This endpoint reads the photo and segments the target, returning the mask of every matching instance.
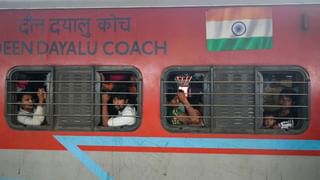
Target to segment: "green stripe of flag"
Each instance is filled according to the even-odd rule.
[[[262,49],[271,49],[272,47],[272,37],[255,37],[253,38],[235,38],[229,39],[231,38],[219,39],[207,39],[207,47],[209,51],[215,51],[234,50],[243,50]]]

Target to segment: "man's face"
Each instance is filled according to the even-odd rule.
[[[127,105],[128,101],[127,99],[120,99],[116,97],[114,98],[113,99],[113,103],[116,109],[120,111],[122,111],[125,107]]]
[[[24,109],[26,111],[32,112],[33,108],[33,99],[31,95],[27,94],[22,96],[22,100],[21,104],[22,102],[21,106],[23,110]]]
[[[280,104],[282,107],[282,108],[286,109],[291,107],[292,105],[292,98],[287,96],[281,96],[280,99]]]

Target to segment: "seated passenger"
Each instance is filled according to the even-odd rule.
[[[168,102],[170,106],[169,105],[168,114],[169,118],[168,123],[174,125],[184,124],[189,125],[204,126],[203,119],[202,121],[201,115],[202,117],[201,112],[192,106],[189,101],[185,94],[182,90],[179,90],[177,94],[176,95],[168,94],[167,97]],[[183,110],[179,108],[180,103],[181,104],[182,104],[184,109]]]
[[[291,89],[283,89],[280,93],[280,101],[279,99],[280,108],[281,109],[276,112],[276,115],[278,119],[279,127],[282,129],[287,129],[294,128],[297,124],[297,119],[294,118],[297,117],[297,114],[294,108],[292,107],[295,103],[295,96],[293,95],[296,92]]]
[[[34,101],[32,95],[32,94],[26,92],[26,90],[22,91],[21,97],[19,99],[20,103],[20,111],[19,109],[17,120],[21,123],[25,125],[41,125],[44,121],[45,118],[44,113],[44,104],[46,101],[47,96],[45,91],[44,88],[39,88],[37,93],[38,101],[40,101],[36,104],[36,108],[34,110]]]
[[[106,93],[102,94],[102,122],[103,126],[108,127],[114,127],[127,125],[131,125],[135,124],[136,120],[136,112],[135,108],[128,104],[128,88],[118,86],[113,89],[113,95],[111,96],[110,93]],[[118,110],[118,115],[114,117],[110,116],[109,109],[107,104],[111,97],[114,98],[113,99],[113,103],[114,107]]]
[[[112,81],[114,81],[118,80],[114,78],[113,75],[108,75],[108,73],[105,77],[104,74],[100,73],[100,77],[103,82],[101,84],[101,92],[105,94],[105,93],[112,92],[116,84]],[[110,97],[107,103],[106,103],[108,107],[108,112],[109,116],[117,115],[118,113],[118,112],[112,104],[113,100],[112,101],[112,97]],[[103,126],[103,122],[102,120],[99,124],[99,126]],[[103,109],[103,106],[102,107]]]
[[[270,129],[278,129],[279,127],[279,126],[276,119],[275,118],[274,113],[272,112],[268,112],[268,111],[264,113],[264,117],[263,122],[264,127]]]
[[[134,104],[136,107],[137,101],[137,91],[138,93],[137,81],[136,83],[137,79],[135,75],[131,75],[129,78],[129,80],[131,83],[129,84],[128,91],[130,92],[129,101],[130,104]]]

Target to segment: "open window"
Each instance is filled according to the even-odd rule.
[[[10,126],[14,128],[21,129],[51,129],[53,126],[52,116],[51,113],[52,107],[50,103],[52,99],[52,94],[50,94],[52,86],[52,68],[14,68],[10,73],[7,78],[7,119]],[[41,104],[39,104],[39,99],[38,95],[39,88],[46,92],[44,102]],[[35,110],[38,106],[42,106],[43,110],[38,114],[33,111],[28,112],[25,108],[29,107]],[[26,104],[29,100],[31,104]]]
[[[309,82],[307,74],[302,68],[293,66],[282,67],[270,66],[266,67],[246,66],[222,66],[200,67],[181,66],[167,68],[162,77],[162,96],[161,100],[162,104],[161,108],[162,122],[163,126],[167,129],[174,132],[200,132],[225,133],[302,133],[307,127],[309,122],[308,111]],[[283,95],[292,97],[293,104],[289,105],[295,111],[290,116],[293,124],[289,127],[288,123],[284,121],[286,118],[279,115],[274,117],[279,124],[284,126],[281,128],[269,130],[264,125],[264,115],[270,112],[276,113],[285,106],[280,104],[280,100]],[[191,117],[186,108],[177,96],[180,88],[184,91],[192,107],[198,108],[203,124],[197,125],[179,120],[179,113],[184,116]],[[174,98],[179,99],[174,106],[170,101]],[[191,97],[196,97],[194,102]],[[281,91],[285,89],[291,91]],[[184,84],[188,84],[184,88]]]
[[[139,126],[141,122],[141,77],[139,72],[130,68],[121,68],[121,70],[116,68],[112,69],[96,68],[96,76],[98,80],[96,86],[96,90],[100,93],[96,93],[96,98],[101,103],[97,109],[101,112],[98,114],[101,114],[96,122],[96,128],[99,130],[110,130],[114,131],[133,130]],[[108,111],[109,123],[105,122],[104,106]],[[102,101],[104,96],[111,96],[107,102]],[[120,105],[117,103],[119,102],[123,103]],[[122,117],[118,116],[122,113]]]
[[[265,132],[272,131],[289,131],[293,133],[299,133],[304,131],[308,127],[309,121],[308,111],[309,105],[308,101],[309,89],[309,81],[307,76],[303,69],[295,67],[280,67],[277,68],[263,67],[257,69],[257,78],[259,82],[259,90],[262,95],[258,97],[262,105],[259,111],[263,116],[256,127]]]
[[[208,130],[211,125],[210,118],[210,103],[211,101],[209,91],[210,93],[210,83],[209,79],[210,77],[209,68],[196,68],[187,67],[183,68],[171,68],[164,74],[162,82],[162,89],[163,95],[161,100],[162,102],[162,124],[168,129],[174,131],[204,131]]]
[[[11,127],[18,129],[42,129],[65,130],[80,130],[91,131],[95,130],[104,131],[130,131],[138,128],[141,122],[141,76],[138,70],[132,67],[106,67],[64,66],[56,67],[38,67],[34,68],[28,67],[16,67],[8,74],[7,83],[7,120]],[[125,89],[124,93],[128,98],[128,102],[123,106],[131,106],[135,112],[134,116],[135,120],[133,124],[114,127],[104,127],[101,122],[102,118],[101,105],[102,107],[101,98],[104,93],[118,94],[111,89],[108,93],[104,85],[110,83],[116,86],[120,85]],[[44,111],[43,115],[45,120],[39,124],[28,124],[19,122],[19,115],[22,105],[20,96],[26,93],[31,95],[33,107],[25,117],[29,116],[31,117],[37,114],[36,108],[39,103],[37,96],[37,92],[40,87],[46,92],[46,101],[43,103]],[[118,111],[114,111],[113,116],[116,117],[119,115]],[[112,102],[108,105],[113,108]]]

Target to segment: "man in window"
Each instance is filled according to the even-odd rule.
[[[183,90],[178,90],[178,92],[176,95],[168,94],[167,96],[168,104],[170,105],[168,108],[168,114],[166,115],[170,116],[168,122],[170,124],[174,125],[178,125],[182,124],[200,126],[204,126],[203,120],[202,120],[201,116],[202,116],[200,111],[194,107],[193,108],[194,104],[191,104],[185,94]],[[182,105],[184,109],[179,108],[180,105]]]
[[[103,126],[108,127],[115,127],[127,125],[131,125],[135,124],[136,120],[136,112],[135,108],[128,104],[128,98],[129,100],[128,93],[128,87],[125,87],[119,86],[114,88],[112,92],[113,92],[112,99],[113,97],[113,106],[118,110],[118,114],[114,117],[110,116],[108,105],[108,101],[110,100],[111,96],[110,94],[106,93],[102,95],[102,122]]]
[[[276,114],[279,119],[278,118],[279,125],[281,129],[287,129],[294,128],[297,124],[297,119],[294,118],[298,116],[297,115],[295,108],[292,107],[296,102],[294,94],[295,94],[295,91],[291,89],[287,88],[285,89],[283,89],[280,93],[280,103],[279,101],[280,106],[281,106],[279,111],[276,112]]]
[[[37,93],[38,101],[34,109],[34,101],[32,95],[28,90],[25,90],[20,93],[22,93],[19,99],[20,103],[21,103],[20,108],[17,119],[18,121],[19,122],[25,125],[37,125],[37,126],[42,124],[45,118],[44,113],[44,104],[46,101],[47,96],[45,91],[44,88],[39,88]]]

